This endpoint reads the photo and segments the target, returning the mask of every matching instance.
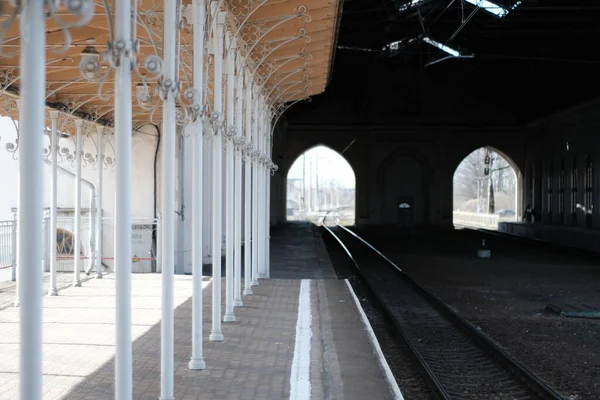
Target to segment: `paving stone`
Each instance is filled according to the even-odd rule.
[[[300,279],[319,279],[312,282],[313,335],[311,357],[312,399],[338,398],[359,399],[352,392],[375,399],[386,399],[386,384],[344,282],[337,280],[317,230],[310,224],[292,224],[274,232],[271,247],[272,279],[260,281],[260,285],[253,287],[254,295],[243,297],[244,307],[235,309],[236,323],[222,323],[225,340],[219,343],[209,341],[212,293],[209,285],[204,293],[204,353],[207,369],[203,371],[192,371],[187,368],[191,350],[192,295],[192,276],[175,276],[175,347],[174,378],[176,399],[280,400],[289,398],[291,366],[294,350]],[[80,288],[64,288],[57,297],[44,296],[44,345],[43,349],[44,399],[70,399],[77,400],[114,398],[114,321],[115,317],[114,276],[108,275],[102,280],[89,280]],[[132,281],[132,314],[134,399],[158,399],[160,392],[160,275],[135,274]],[[18,308],[6,307],[0,314],[0,400],[18,398]],[[364,379],[369,379],[368,392],[360,389]],[[329,311],[326,301],[331,295],[335,298],[329,302],[335,308]],[[15,298],[3,292],[2,296],[12,302]],[[63,280],[70,282],[71,274],[64,274]],[[338,362],[329,363],[334,353]],[[345,303],[338,303],[338,298],[345,298]]]

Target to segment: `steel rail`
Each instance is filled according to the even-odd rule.
[[[560,395],[534,375],[523,367],[520,363],[505,352],[472,324],[451,308],[439,298],[422,287],[413,280],[398,266],[372,245],[353,231],[341,225],[334,219],[335,227],[341,229],[360,241],[385,262],[400,278],[407,285],[432,308],[461,332],[470,341],[487,355],[502,366],[515,380],[524,385],[539,398],[547,400],[565,400]],[[394,315],[390,307],[376,290],[371,287],[356,259],[351,253],[349,247],[326,223],[331,211],[328,211],[320,223],[323,227],[341,246],[350,258],[377,304],[383,311],[385,317],[405,342],[437,395],[441,399],[454,399],[458,397],[446,388],[430,366],[416,344],[412,341],[399,320]]]

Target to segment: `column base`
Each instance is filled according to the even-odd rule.
[[[223,321],[226,322],[235,322],[236,320],[236,318],[234,314],[230,313],[231,314],[226,313],[223,318]]]
[[[234,307],[243,307],[243,303],[242,300],[235,300],[234,303]]]
[[[48,292],[48,296],[57,296],[58,294],[58,292],[56,288],[53,289],[52,289]]]
[[[175,398],[173,397],[161,397],[163,396],[159,397],[159,400],[175,400]]]
[[[224,340],[224,336],[223,336],[222,332],[212,332],[209,337],[209,341],[216,342],[220,342]]]
[[[250,289],[246,289],[243,291],[243,295],[252,295],[253,293],[254,292]]]
[[[258,286],[259,284],[258,280],[254,280],[251,282],[251,286]]]
[[[81,282],[79,281],[75,281],[74,283],[73,281],[72,287],[81,287]]]
[[[196,359],[192,358],[189,362],[188,367],[190,370],[202,370],[206,369],[206,365],[205,361],[201,358],[200,359]]]
[[[259,274],[258,277],[260,279],[266,279],[267,277],[267,275],[265,274]]]

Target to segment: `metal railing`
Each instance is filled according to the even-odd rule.
[[[453,211],[453,223],[455,227],[469,227],[496,230],[498,229],[498,223],[500,219],[499,215],[495,214],[473,213],[469,212]]]
[[[0,273],[0,281],[16,279],[16,225],[15,221],[8,220],[6,221],[0,221]]]
[[[96,239],[90,230],[88,217],[82,217],[80,233],[75,232],[74,216],[58,216],[57,221],[57,233],[53,234],[49,231],[49,218],[45,216],[43,224],[44,239],[43,265],[44,271],[49,272],[50,268],[50,246],[57,246],[56,263],[56,272],[73,272],[75,256],[73,252],[75,240],[79,240],[81,244],[80,260],[82,260],[81,267],[81,272],[87,272],[95,268],[98,256],[96,250]],[[160,249],[160,219],[132,219],[132,272],[156,272],[161,270],[158,249]],[[16,238],[17,220],[8,220],[0,222],[0,281],[16,280]],[[114,218],[105,216],[102,220],[102,253],[101,260],[104,272],[114,270]],[[61,235],[56,234],[63,231]]]

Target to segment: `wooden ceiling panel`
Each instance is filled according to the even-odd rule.
[[[301,11],[305,14],[285,21],[266,34],[258,44],[243,41],[239,46],[243,52],[253,47],[251,60],[263,60],[263,67],[257,71],[265,78],[270,77],[264,86],[265,93],[284,93],[279,100],[294,100],[324,92],[327,84],[332,62],[332,50],[337,33],[338,14],[340,0],[217,0],[229,13],[235,32],[243,21],[247,21],[241,32],[247,31],[250,25],[265,27],[272,26]],[[81,77],[79,70],[82,51],[89,45],[93,45],[99,53],[105,51],[111,38],[111,28],[102,2],[95,2],[94,14],[89,22],[83,26],[69,29],[71,44],[65,49],[66,38],[61,25],[49,17],[47,23],[46,47],[47,95],[48,103],[64,104],[67,109],[76,108],[78,112],[103,116],[103,121],[111,121],[113,116],[114,75],[108,76],[101,89],[102,96],[98,95],[100,83],[87,81]],[[143,66],[146,57],[162,51],[162,0],[143,0],[138,3],[139,16],[136,30],[140,45],[138,56],[139,72],[145,74]],[[18,18],[6,33],[3,48],[7,56],[0,59],[0,88],[8,93],[18,93],[19,81],[19,57],[20,43]],[[151,112],[139,106],[135,98],[135,89],[141,78],[133,73],[134,121],[147,122]],[[181,63],[181,77],[191,77],[191,56]],[[191,46],[192,41],[192,29],[181,29],[181,44]],[[59,17],[63,21],[73,25],[78,19],[63,9]],[[207,82],[207,102],[212,98],[212,75]],[[284,43],[297,36],[303,29],[307,36]],[[106,62],[102,61],[101,75],[109,70]],[[305,74],[309,81],[290,87],[302,79]],[[248,4],[255,6],[262,3],[261,7],[250,11]],[[113,1],[107,1],[110,11],[114,12]],[[160,106],[154,117],[160,121]],[[183,5],[191,4],[191,0],[184,0]],[[184,90],[190,82],[183,82]],[[152,82],[152,90],[157,84]],[[297,74],[290,74],[301,69]],[[280,83],[280,88],[273,87]]]

